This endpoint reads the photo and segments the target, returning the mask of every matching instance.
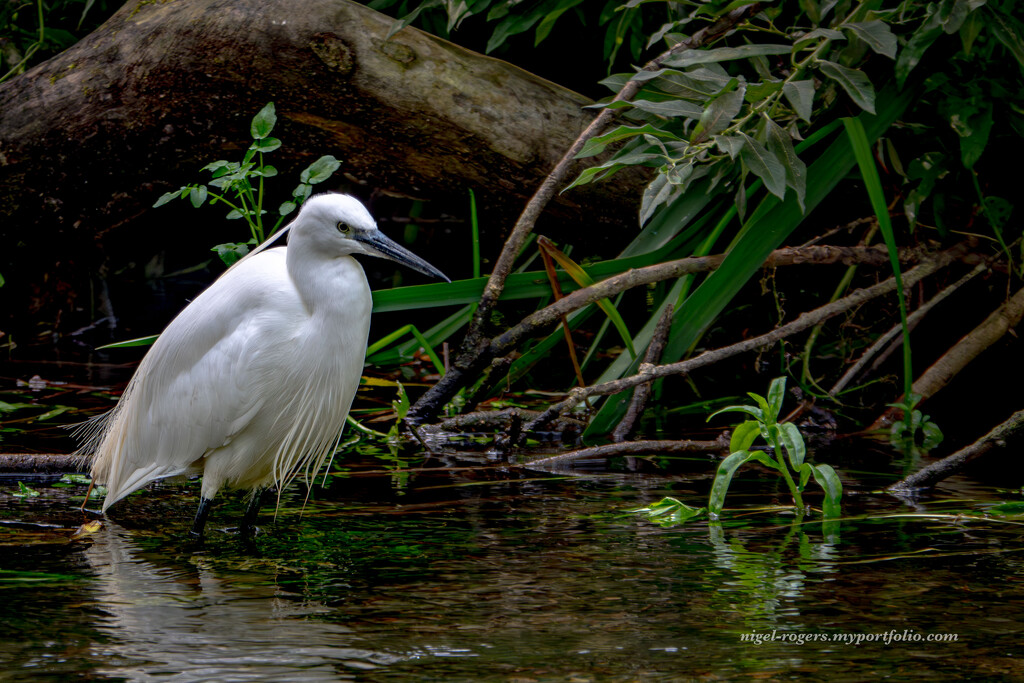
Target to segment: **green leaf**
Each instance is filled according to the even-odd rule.
[[[960,137],[961,160],[965,168],[972,169],[986,148],[993,122],[992,105],[986,101],[982,110],[963,118],[958,114],[953,114],[951,123]]]
[[[190,201],[195,208],[199,208],[206,200],[208,195],[208,191],[205,185],[196,185],[191,188],[190,193]]]
[[[293,201],[286,201],[280,205],[278,212],[282,216],[286,216],[290,214],[296,210],[297,204]]]
[[[12,496],[19,498],[36,497],[40,495],[40,493],[20,481],[18,483],[18,492],[12,493]]]
[[[602,135],[589,139],[575,158],[584,158],[600,154],[609,144],[645,134],[653,135],[659,138],[678,141],[683,140],[674,134],[652,125],[648,124],[641,126],[620,126]]]
[[[42,414],[35,417],[35,421],[42,421],[51,419],[69,411],[73,411],[72,407],[68,406],[56,406]]]
[[[699,516],[705,512],[707,508],[693,508],[672,497],[665,497],[659,501],[645,507],[626,510],[626,512],[644,514],[652,521],[664,526],[679,524]]]
[[[843,24],[841,28],[849,30],[862,40],[876,53],[895,59],[898,45],[896,36],[885,22],[876,20],[865,22],[856,22]]]
[[[901,89],[911,71],[915,68],[929,47],[943,34],[942,21],[937,3],[928,5],[930,15],[915,31],[898,56],[895,68],[898,85]]]
[[[921,426],[922,434],[922,442],[921,446],[923,450],[930,451],[939,445],[943,441],[944,436],[937,424],[927,419]]]
[[[754,406],[738,405],[723,407],[708,416],[707,421],[709,421],[720,414],[728,412],[740,412],[748,414],[755,418],[756,421],[760,422],[764,422],[764,413],[763,409]]]
[[[801,211],[805,211],[805,203],[807,176],[806,166],[795,152],[790,135],[785,130],[770,119],[766,119],[768,139],[768,149],[779,161],[784,166],[786,178],[786,184],[793,189],[796,194]]]
[[[164,193],[152,206],[153,209],[164,205],[175,199],[179,198],[184,190],[188,190],[190,188],[184,187],[178,190]]]
[[[817,28],[798,37],[793,44],[794,49],[798,49],[806,44],[817,40],[824,39],[831,41],[841,40],[845,41],[846,37],[841,32],[837,30],[826,28]]]
[[[721,94],[708,104],[699,119],[699,124],[695,129],[692,139],[696,141],[706,139],[727,129],[743,107],[745,88],[741,83],[736,89]]]
[[[712,519],[717,519],[724,508],[725,498],[732,478],[736,470],[745,463],[752,459],[752,454],[746,451],[739,451],[731,454],[722,460],[717,470],[709,496],[708,511]]]
[[[281,140],[271,137],[268,137],[254,140],[250,148],[256,151],[263,153],[271,152],[277,149],[282,145]]]
[[[581,3],[584,0],[567,0],[563,2],[554,10],[545,15],[536,29],[534,46],[539,45],[549,34],[558,18],[560,18],[563,13]]]
[[[565,271],[579,286],[584,287],[592,285],[596,282],[576,263],[563,252],[557,248],[551,247],[546,251]],[[601,309],[617,329],[631,355],[635,358],[636,354],[632,341],[632,337],[622,317],[607,297],[596,302]]]
[[[766,398],[765,421],[770,424],[777,422],[785,397],[786,377],[782,376],[772,380],[769,387]]]
[[[763,396],[752,391],[747,391],[746,395],[750,396],[758,406],[761,411],[761,422],[771,424],[775,422],[775,418],[778,414],[776,413],[772,414],[771,406],[768,402],[768,399]]]
[[[249,251],[249,245],[245,243],[225,243],[214,246],[211,250],[217,253],[221,260],[229,267],[245,256]]]
[[[752,138],[741,131],[740,134],[746,143],[740,152],[740,157],[746,167],[763,181],[766,189],[780,199],[784,197],[786,184],[786,171],[781,162],[762,145]]]
[[[875,92],[873,86],[868,78],[862,71],[848,68],[836,63],[825,60],[820,60],[817,64],[824,74],[839,83],[840,85],[861,109],[870,113],[875,114]]]
[[[727,136],[715,136],[714,141],[721,151],[728,154],[732,160],[736,159],[745,144],[745,139],[737,135],[731,135]]]
[[[802,435],[796,425],[790,422],[779,424],[779,436],[781,441],[787,452],[788,457],[793,470],[795,471],[799,470],[806,456],[806,450],[804,441]]]
[[[271,101],[261,109],[252,119],[250,132],[252,137],[257,140],[268,137],[274,128],[277,119],[274,105]]]
[[[300,174],[300,181],[304,184],[317,184],[326,180],[340,167],[341,163],[334,156],[328,155],[324,155],[315,161]]]
[[[834,469],[825,463],[818,465],[812,465],[813,475],[816,482],[825,491],[825,497],[823,503],[823,513],[825,518],[835,518],[841,516],[842,483]]]
[[[758,56],[791,54],[792,48],[788,45],[742,45],[744,46],[716,48],[705,50],[687,50],[664,61],[663,64],[670,67],[683,68],[699,64],[715,63]]]
[[[640,212],[639,216],[641,225],[645,224],[654,212],[661,204],[665,203],[672,194],[674,190],[674,186],[668,182],[667,176],[662,173],[658,173],[652,181],[645,189],[642,196]]]
[[[736,294],[760,268],[767,256],[785,240],[804,219],[794,195],[781,202],[770,195],[746,221],[721,266],[707,277],[677,310],[662,358],[663,363],[676,362],[691,347],[734,298]],[[808,213],[827,199],[834,188],[854,166],[855,160],[847,139],[841,138],[834,141],[809,168],[806,201]],[[879,95],[877,116],[862,114],[870,139],[876,139],[885,132],[904,111],[917,91],[910,89],[898,92],[893,88],[888,88]],[[607,433],[618,423],[628,406],[631,392],[622,392],[606,400],[585,432],[585,438]],[[614,361],[600,378],[601,382],[636,373],[637,363],[630,363],[624,355]],[[822,128],[798,146],[797,150],[829,135],[843,124],[838,121]],[[693,197],[692,190],[683,200],[707,200],[707,196]],[[706,204],[696,203],[702,209]]]
[[[760,434],[760,425],[758,421],[754,420],[747,420],[735,427],[731,436],[729,448],[730,452],[743,451],[748,451],[750,447]]]
[[[991,6],[986,6],[985,10],[992,20],[989,27],[993,34],[1015,58],[1020,68],[1024,69],[1024,25],[1015,18]]]
[[[813,80],[802,80],[785,83],[783,87],[783,93],[789,103],[800,118],[809,123],[811,119],[815,89]]]
[[[103,350],[110,349],[152,345],[158,337],[158,335],[150,335],[147,336],[109,344],[98,347],[96,350]]]
[[[252,170],[252,175],[258,177],[273,177],[279,174],[275,166],[270,165],[266,165],[261,168]]]
[[[798,468],[799,480],[797,486],[798,491],[802,492],[804,491],[809,480],[813,474],[813,468],[811,464],[805,462]]]
[[[660,116],[671,118],[676,117],[695,119],[699,119],[703,113],[703,109],[696,104],[680,99],[676,99],[658,102],[644,99],[637,99],[630,102],[633,106],[640,110]]]
[[[884,192],[868,139],[860,119],[844,118],[843,122],[853,152],[858,164],[873,209],[878,220],[879,230],[882,234],[889,254],[890,262],[896,284],[896,291],[903,332],[903,358],[904,392],[908,397],[912,392],[912,380],[911,349],[907,316],[906,298],[904,292],[896,242]]]

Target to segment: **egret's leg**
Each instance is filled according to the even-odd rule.
[[[253,536],[256,528],[263,495],[266,489],[255,489],[244,513],[240,529],[240,533],[244,536]]]
[[[213,503],[211,498],[201,497],[198,509],[190,532],[190,536],[197,539],[202,537],[204,528]]]

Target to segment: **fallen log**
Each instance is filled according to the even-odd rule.
[[[323,154],[332,154],[344,163],[341,170],[351,188],[432,199],[465,199],[467,187],[476,192],[488,238],[497,244],[538,184],[593,116],[584,97],[497,59],[486,57],[409,27],[388,38],[394,20],[349,0],[177,0],[128,3],[93,33],[63,53],[0,86],[0,258],[0,272],[8,282],[0,290],[0,316],[31,315],[52,321],[81,307],[100,270],[118,271],[131,261],[142,265],[168,244],[199,238],[202,253],[216,242],[210,233],[224,222],[191,212],[191,207],[149,213],[149,207],[164,192],[201,179],[198,169],[213,159],[239,159],[248,143],[249,119],[269,100],[276,103],[279,122],[274,134],[285,143],[271,159],[281,173],[293,175]],[[591,239],[602,232],[595,225],[634,225],[643,172],[620,174],[616,183],[589,185],[560,197],[547,214],[570,226],[586,226]],[[296,183],[281,181],[287,194]]]

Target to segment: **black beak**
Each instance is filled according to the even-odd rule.
[[[451,280],[439,270],[426,261],[392,240],[376,229],[369,233],[356,234],[355,238],[368,248],[368,252],[376,256],[392,260],[407,266],[414,270],[423,274],[449,282]]]

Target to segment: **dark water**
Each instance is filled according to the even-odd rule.
[[[771,484],[754,473],[739,480],[734,510],[721,527],[701,521],[665,528],[624,510],[671,495],[700,506],[707,477],[603,472],[574,477],[462,460],[410,462],[426,469],[390,472],[374,457],[353,455],[344,474],[333,475],[304,502],[300,486],[286,494],[275,522],[268,508],[253,550],[227,530],[242,512],[242,501],[229,496],[215,511],[204,547],[188,547],[184,542],[197,487],[164,485],[129,497],[99,532],[71,541],[84,486],[57,488],[33,481],[39,497],[17,498],[11,478],[0,493],[0,622],[7,633],[0,642],[4,680],[53,680],[74,676],[119,680],[316,681],[659,681],[750,678],[828,680],[1013,678],[1018,675],[1024,617],[1024,562],[1020,523],[940,515],[951,510],[982,512],[1000,497],[961,485],[956,499],[909,506],[887,497],[850,495],[839,534],[826,538],[818,521],[794,526],[792,515],[760,509],[771,502]],[[923,639],[911,642],[790,642],[782,639],[834,638],[836,634]],[[747,633],[777,639],[760,644],[743,640]],[[956,642],[927,642],[945,634],[955,634]],[[699,459],[683,465],[704,470]]]
[[[629,510],[671,495],[695,507],[704,505],[715,463],[710,457],[636,459],[550,473],[515,466],[482,452],[429,457],[361,442],[336,459],[332,472],[308,493],[299,485],[284,493],[276,518],[268,504],[254,547],[228,530],[241,517],[244,501],[229,493],[214,511],[203,547],[184,542],[198,493],[196,483],[154,486],[117,504],[100,530],[72,541],[86,487],[45,478],[0,476],[0,680],[257,681],[546,681],[811,680],[1020,680],[1024,614],[1024,521],[988,513],[994,504],[1021,500],[1021,493],[960,477],[929,498],[911,503],[870,491],[899,476],[886,456],[859,454],[859,448],[828,454],[848,485],[839,532],[826,535],[816,518],[796,525],[772,477],[743,469],[730,490],[729,509],[720,525],[703,519],[665,528]],[[13,390],[0,400],[36,404],[1,415],[7,451],[68,449],[67,435],[58,427],[111,402],[101,383],[117,369],[92,369],[96,375],[59,384]],[[38,422],[32,420],[60,405],[88,406]]]

